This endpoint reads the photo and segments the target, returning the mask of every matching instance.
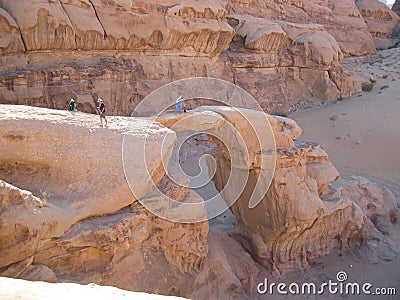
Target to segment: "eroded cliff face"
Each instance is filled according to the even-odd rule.
[[[5,0],[1,2],[4,18],[13,18],[18,25],[26,51],[49,50],[53,49],[66,50],[153,50],[180,50],[193,47],[193,51],[205,53],[219,53],[227,49],[234,32],[223,20],[226,16],[226,11],[216,2],[209,4],[205,1],[196,2],[192,1],[169,1],[155,2],[137,1],[130,3],[123,1],[111,1],[105,2],[96,0],[62,1],[47,1],[39,0],[23,2],[9,1]]]
[[[237,1],[233,0],[229,1],[228,8],[229,14],[250,14],[255,16],[304,24],[313,23],[321,24],[334,38],[337,41],[345,56],[352,56],[373,55],[375,51],[374,47],[381,48],[388,47],[391,43],[392,29],[399,23],[399,19],[395,16],[386,5],[378,1],[310,1],[306,0],[294,1],[267,2],[258,0],[242,1]]]
[[[377,49],[385,49],[389,47],[394,45],[393,39],[397,33],[395,32],[399,25],[400,18],[393,10],[388,10],[386,5],[381,2],[373,2],[361,0],[357,0],[356,3],[368,28],[368,30],[371,34],[374,40]]]
[[[8,104],[22,104],[61,109],[72,96],[78,101],[78,109],[87,112],[94,112],[97,96],[106,99],[111,115],[130,115],[136,105],[153,90],[171,81],[196,76],[220,78],[237,84],[252,94],[267,112],[289,110],[298,99],[315,98],[331,99],[352,94],[360,90],[360,84],[354,81],[347,72],[340,67],[339,62],[342,56],[357,55],[370,55],[375,53],[375,45],[372,37],[387,44],[392,28],[400,21],[381,6],[375,9],[376,14],[369,14],[370,6],[361,5],[360,11],[352,1],[327,2],[304,1],[275,3],[271,1],[127,1],[114,0],[105,2],[96,0],[21,1],[1,0],[0,5],[0,31],[1,35],[0,52],[0,102]],[[364,14],[368,21],[365,25]]]

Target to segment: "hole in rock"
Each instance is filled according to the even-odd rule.
[[[214,176],[219,176],[218,171],[216,157],[222,153],[216,144],[211,141],[205,133],[199,132],[186,131],[177,133],[177,140],[169,166],[169,173],[180,173],[189,179],[186,184],[201,197],[204,199],[210,226],[210,230],[223,229],[229,231],[233,230],[236,224],[236,220],[234,216],[223,199],[216,187],[213,180]]]

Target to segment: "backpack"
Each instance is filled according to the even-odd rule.
[[[76,109],[76,103],[72,101],[70,102],[69,103],[68,108],[71,112],[72,111]]]

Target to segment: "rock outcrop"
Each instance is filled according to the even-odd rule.
[[[269,108],[268,103],[273,103],[276,110],[280,111],[285,110],[277,95],[285,93],[285,97],[298,99],[307,94],[312,98],[331,99],[341,95],[349,95],[359,88],[346,71],[342,69],[339,63],[343,56],[342,52],[336,40],[320,24],[299,24],[241,15],[230,15],[228,19],[236,31],[236,35],[227,54],[235,69],[235,82],[254,96],[263,108]],[[262,87],[265,81],[269,88],[267,95]],[[278,74],[283,80],[276,78]]]
[[[135,179],[141,188],[133,195],[126,181],[122,158],[122,142],[128,143],[136,157],[142,141],[139,137],[147,121],[139,120],[140,126],[131,126],[126,134],[129,118],[114,118],[113,125],[106,130],[99,127],[96,116],[79,113],[59,112],[54,110],[2,105],[0,140],[1,147],[0,178],[34,192],[37,196],[1,181],[1,249],[0,268],[34,257],[34,263],[50,267],[59,276],[63,276],[66,269],[68,274],[81,274],[86,267],[85,277],[89,278],[90,270],[96,273],[104,266],[117,262],[131,249],[140,249],[145,241],[155,249],[164,251],[166,259],[183,271],[199,268],[207,254],[207,238],[208,226],[207,222],[176,226],[176,224],[158,219],[135,206],[135,197],[143,197],[150,194],[154,185],[160,183],[160,189],[167,192],[169,187],[162,184],[165,172],[163,165],[169,158],[168,147],[173,146],[175,133],[157,124],[152,124],[152,135],[148,140],[149,149],[154,149],[147,162],[147,170],[141,170],[134,160],[127,163],[135,169]],[[197,199],[203,201],[195,192],[182,193],[181,201]],[[167,150],[164,155],[159,152],[162,140]],[[25,273],[32,260],[19,273]],[[103,215],[108,217],[91,219]],[[193,256],[187,254],[193,250]],[[171,235],[165,236],[166,230]],[[89,256],[93,261],[87,262]]]
[[[314,23],[321,24],[335,39],[346,56],[359,56],[375,54],[375,49],[374,42],[369,33],[363,18],[354,1],[311,1],[307,0],[293,1],[281,1],[281,2],[254,0],[246,1],[228,0],[228,12],[231,14],[250,14],[257,17],[267,18],[303,24]],[[373,2],[379,2],[374,0]]]
[[[21,106],[11,106],[3,105],[0,114],[1,130],[0,128],[2,154],[0,160],[0,176],[16,186],[31,191],[36,195],[46,194],[48,199],[56,199],[72,211],[70,216],[75,221],[95,215],[100,215],[114,212],[132,203],[135,199],[126,183],[124,173],[122,155],[115,155],[120,153],[124,139],[136,153],[142,141],[137,137],[141,135],[142,126],[146,126],[146,122],[136,126],[132,125],[128,135],[124,133],[131,119],[125,118],[115,118],[113,123],[108,129],[107,134],[100,125],[97,117],[77,112],[60,111]],[[163,162],[168,159],[169,152],[157,153],[162,142],[166,149],[173,146],[175,133],[161,126],[154,124],[152,139],[147,141],[151,144],[149,149],[154,149],[153,159],[147,163],[152,180],[157,183],[164,177],[163,169]],[[135,196],[142,197],[148,193],[152,183],[149,178],[136,177],[143,189]],[[144,174],[146,170],[137,170],[139,174]],[[78,183],[86,182],[84,187]],[[28,175],[21,178],[20,174]],[[42,148],[46,144],[46,151]]]
[[[17,24],[13,18],[9,15],[7,11],[0,7],[0,30],[1,38],[0,55],[4,55],[14,53],[21,53],[25,51],[25,49],[19,28]]]
[[[254,1],[180,1],[176,0],[160,1],[85,0],[75,1],[46,1],[42,0],[26,1],[1,0],[0,5],[0,103],[29,105],[61,109],[71,97],[78,101],[78,110],[95,113],[95,101],[99,96],[106,100],[109,113],[115,115],[130,115],[137,104],[152,91],[169,82],[179,79],[198,76],[219,78],[238,84],[252,94],[267,112],[287,111],[296,105],[297,100],[307,98],[332,99],[353,94],[361,90],[360,84],[338,65],[342,56],[357,56],[372,55],[376,54],[374,40],[382,47],[389,44],[390,33],[398,20],[391,11],[374,0],[371,5],[359,2],[360,9],[351,1],[344,0],[326,3],[305,0],[292,2]]]
[[[400,17],[396,13],[386,7],[388,6],[383,3],[378,1],[373,1],[357,0],[356,4],[359,9],[366,24],[374,40],[377,49],[386,49],[394,44],[392,39],[395,28],[399,25],[400,21]]]
[[[20,106],[0,105],[0,276],[55,282],[61,281],[110,285],[129,290],[198,298],[242,297],[252,294],[259,275],[267,269],[281,273],[308,266],[309,260],[329,253],[335,249],[346,249],[355,244],[375,247],[368,255],[388,260],[396,256],[398,251],[384,234],[397,217],[398,205],[390,191],[361,178],[353,178],[344,182],[335,181],[339,175],[324,150],[317,144],[297,141],[302,131],[295,122],[286,118],[271,116],[259,111],[226,107],[202,107],[185,114],[164,114],[152,123],[149,118],[109,117],[109,128],[100,128],[95,115]],[[143,207],[143,199],[151,201],[158,197],[157,190],[174,201],[174,206],[190,203],[200,203],[206,216],[206,201],[196,191],[176,182],[177,177],[169,172],[171,164],[187,159],[190,153],[207,149],[211,146],[216,168],[211,178],[236,218],[236,233],[215,229],[210,231],[207,218],[193,223],[181,223],[164,219]],[[173,153],[180,133],[201,131],[202,135],[179,158]],[[132,167],[139,189],[131,190],[124,176],[130,172],[122,166]],[[124,155],[134,160],[121,161],[122,143],[128,143]],[[145,134],[148,147],[145,157],[141,151]],[[146,157],[147,168],[143,170],[137,160]],[[253,194],[261,200],[254,204]],[[236,170],[231,183],[229,177]]]
[[[1,4],[2,8],[8,12],[18,25],[25,48],[24,51],[49,50],[53,49],[66,50],[180,50],[188,48],[192,51],[203,53],[219,53],[227,49],[233,34],[233,29],[222,20],[227,17],[224,8],[213,2],[209,5],[206,1],[198,2],[189,1],[183,2],[175,1],[148,3],[129,3],[122,1],[110,1],[106,3],[97,0],[67,1],[57,1],[51,2],[40,0],[25,2],[17,2],[4,0]]]
[[[218,145],[221,152],[215,155],[218,170],[212,179],[226,202],[232,205],[231,209],[237,220],[236,232],[244,238],[243,244],[257,261],[264,266],[280,273],[295,269],[307,267],[309,260],[329,253],[334,249],[346,249],[355,243],[363,241],[365,228],[366,216],[373,220],[378,217],[365,209],[373,204],[365,204],[364,192],[363,187],[368,184],[355,180],[344,186],[340,192],[332,192],[331,183],[339,178],[339,174],[322,148],[314,143],[295,141],[301,133],[295,125],[282,118],[276,119],[261,112],[221,107],[209,107],[198,109],[183,116],[158,117],[159,122],[176,131],[203,131],[209,135],[209,139]],[[276,148],[276,165],[271,185],[268,176],[263,175],[263,165],[260,156],[269,155],[271,150],[256,142],[257,138],[243,121],[243,117],[248,120],[252,120],[253,129],[262,126],[261,116],[268,119],[274,135]],[[235,127],[236,133],[227,141],[238,139],[238,135],[244,138],[249,160],[235,160],[237,153],[244,153],[239,149],[230,149],[229,145],[216,138],[215,132],[222,131],[230,138],[229,130],[218,122],[206,122],[207,117],[212,121],[214,113],[220,114],[224,120]],[[381,217],[388,223],[393,222],[398,211],[398,207],[394,197],[389,191],[379,187],[374,193],[377,199],[382,199],[380,203],[374,205],[385,207]],[[259,195],[262,199],[255,208],[250,207],[252,197],[260,181],[260,186],[269,186],[268,192]],[[233,188],[226,189],[227,186],[237,188],[243,185],[243,180],[247,180],[243,191],[239,193]],[[202,120],[207,126],[194,125],[196,118]],[[376,239],[387,240],[382,235]],[[235,168],[237,173],[243,176],[235,177]],[[264,128],[263,134],[267,134],[268,130]],[[371,191],[378,187],[373,185]]]

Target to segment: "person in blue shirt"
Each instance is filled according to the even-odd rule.
[[[184,100],[182,96],[183,95],[179,96],[179,97],[176,102],[176,110],[174,111],[181,113],[183,112],[183,100]]]

